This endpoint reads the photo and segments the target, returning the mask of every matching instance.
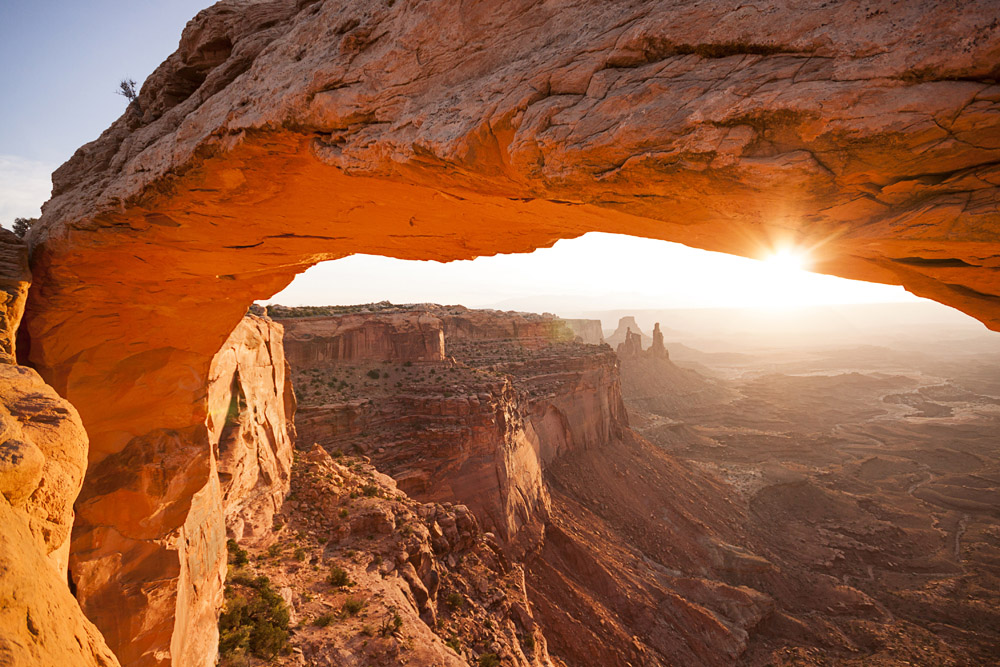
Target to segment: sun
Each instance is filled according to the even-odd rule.
[[[785,273],[797,273],[805,270],[806,260],[804,254],[788,249],[781,249],[775,251],[768,257],[763,260],[768,267],[776,272]]]

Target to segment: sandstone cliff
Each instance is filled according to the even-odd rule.
[[[67,586],[67,564],[70,532],[74,520],[73,505],[82,484],[87,457],[88,439],[76,410],[43,381],[34,370],[14,364],[14,342],[30,280],[27,270],[27,247],[6,230],[0,229],[0,524],[4,536],[0,543],[0,663],[12,667],[33,667],[37,665],[79,665],[83,667],[112,667],[119,664],[98,631],[83,613]]]
[[[442,361],[445,355],[444,338],[440,320],[431,316],[417,317],[402,314],[373,318],[359,315],[291,320],[294,324],[286,332],[287,348],[290,362],[303,367],[319,364],[336,362],[393,361],[402,363],[408,361]]]
[[[107,457],[88,471],[88,484],[78,500],[71,568],[81,606],[102,632],[124,665],[213,665],[218,638],[216,623],[226,566],[226,533],[259,539],[288,490],[292,447],[288,431],[294,400],[286,380],[280,326],[255,316],[246,316],[214,358],[206,387],[204,423],[184,432],[161,430],[154,437],[134,439],[123,451]]]

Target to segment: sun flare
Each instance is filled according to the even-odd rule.
[[[804,254],[787,248],[778,250],[763,260],[768,267],[777,271],[784,272],[798,272],[806,270],[807,261]]]

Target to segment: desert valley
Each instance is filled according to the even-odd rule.
[[[824,3],[553,0],[454,3],[434,0],[222,0],[197,12],[178,35],[150,13],[178,7],[128,4],[177,47],[139,83],[122,78],[120,118],[43,174],[40,200],[30,201],[33,163],[7,147],[45,142],[82,117],[89,94],[38,105],[31,136],[19,104],[0,127],[0,204],[14,222],[0,233],[0,660],[1,667],[600,667],[983,666],[1000,664],[1000,27],[994,0]],[[11,45],[65,23],[80,35],[120,16],[74,5],[61,14],[12,3],[0,12]],[[61,71],[85,79],[85,51],[113,48],[97,38],[80,48],[46,37]],[[33,51],[5,74],[42,82],[43,58]],[[317,284],[317,266],[367,266],[369,271]],[[423,283],[401,265],[454,267]],[[598,253],[565,266],[554,259],[588,243]]]

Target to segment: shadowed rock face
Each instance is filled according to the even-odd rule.
[[[1000,329],[999,185],[1000,181],[1000,33],[993,2],[841,2],[818,8],[808,3],[534,1],[470,4],[230,0],[202,12],[186,28],[178,50],[147,80],[137,101],[96,141],[84,147],[54,175],[54,195],[30,235],[35,283],[27,304],[31,360],[55,388],[78,407],[91,439],[88,497],[137,484],[125,471],[105,479],[99,468],[109,456],[148,456],[153,447],[178,464],[156,493],[177,498],[174,513],[132,518],[157,523],[155,534],[187,522],[193,497],[209,477],[208,468],[179,453],[204,443],[209,365],[252,299],[272,295],[312,263],[361,252],[415,259],[446,260],[531,249],[593,230],[667,239],[753,257],[783,243],[811,249],[817,269],[847,277],[894,283],[972,314]],[[110,595],[105,605],[143,622],[144,594],[126,589]],[[132,521],[110,512],[108,529]]]

